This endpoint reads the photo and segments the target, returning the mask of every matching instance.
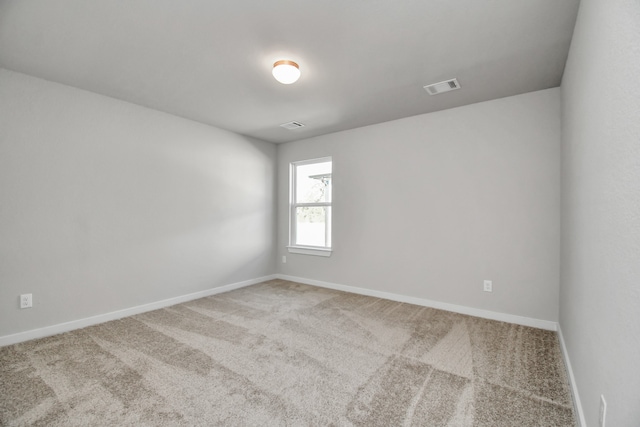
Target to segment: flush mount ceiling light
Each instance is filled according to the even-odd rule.
[[[298,64],[292,61],[288,60],[280,60],[275,62],[273,67],[272,74],[276,80],[283,84],[291,84],[297,81],[300,76],[300,72]]]

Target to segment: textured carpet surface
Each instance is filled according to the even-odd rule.
[[[380,299],[276,280],[47,338],[0,348],[0,425],[221,425],[454,426],[575,426],[569,388],[556,333]]]

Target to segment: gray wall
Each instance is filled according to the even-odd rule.
[[[560,91],[556,88],[332,134],[278,146],[279,191],[278,228],[279,272],[288,275],[387,292],[550,321],[558,320],[560,192]],[[328,258],[287,253],[288,235],[288,166],[289,162],[333,155],[334,209],[333,255]],[[494,293],[482,292],[482,279],[493,279]],[[282,255],[288,256],[287,264],[279,263]]]
[[[275,273],[275,146],[145,108],[0,69],[0,336],[105,313]],[[18,294],[33,293],[34,309],[18,310]]]
[[[600,394],[604,394],[608,404],[607,426],[640,426],[640,81],[640,3],[636,0],[582,0],[562,87],[563,140],[562,147],[562,238],[560,310],[560,324],[568,350],[588,426],[598,426]]]

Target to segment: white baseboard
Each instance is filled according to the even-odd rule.
[[[553,331],[557,331],[557,323],[552,321],[543,320],[514,315],[490,311],[420,298],[391,293],[344,285],[337,284],[287,275],[277,274],[277,278],[301,283],[316,286],[353,293],[423,306],[494,320]]]
[[[101,323],[170,306],[188,301],[237,289],[277,278],[326,288],[370,296],[444,310],[468,315],[554,331],[558,330],[556,322],[537,319],[496,312],[403,295],[332,283],[299,277],[279,274],[275,274],[210,289],[151,303],[81,319],[0,337],[0,347],[66,332]],[[563,354],[567,354],[564,347]]]
[[[558,335],[560,343],[562,353],[565,364],[566,370],[568,372],[570,384],[571,385],[573,400],[575,413],[578,418],[580,427],[585,427],[587,426],[579,395],[577,386],[570,361],[569,356],[563,336],[562,331],[560,325],[558,325]]]
[[[193,300],[253,285],[258,283],[276,278],[276,274],[226,285],[159,301],[90,317],[40,328],[0,337],[0,347],[66,332],[129,316],[146,312]]]

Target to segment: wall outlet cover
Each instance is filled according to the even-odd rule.
[[[20,308],[24,309],[25,308],[31,308],[32,306],[32,294],[24,294],[20,295]]]
[[[486,292],[492,292],[492,281],[488,280],[484,280],[483,287],[484,285],[483,290]]]

